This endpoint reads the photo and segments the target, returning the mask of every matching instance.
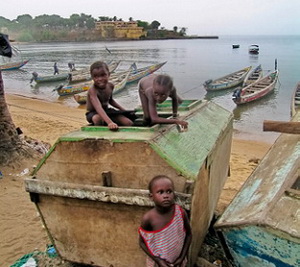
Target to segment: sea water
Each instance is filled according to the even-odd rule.
[[[138,68],[161,62],[168,61],[157,73],[169,74],[172,78],[179,94],[185,99],[205,99],[214,102],[233,113],[235,133],[237,137],[262,141],[273,142],[279,134],[275,133],[267,133],[262,130],[264,120],[279,120],[286,121],[290,120],[290,105],[293,90],[300,78],[300,36],[221,36],[217,39],[156,40],[79,43],[46,43],[14,44],[22,53],[23,59],[30,59],[29,63],[19,70],[2,72],[6,92],[42,99],[80,108],[72,96],[60,98],[54,88],[63,82],[36,85],[34,81],[31,85],[32,72],[36,72],[40,75],[53,75],[53,63],[57,62],[60,72],[68,71],[68,62],[74,62],[77,69],[90,66],[96,60],[108,61],[113,60],[122,60],[118,70],[128,69],[131,64],[135,62]],[[254,67],[261,64],[265,74],[275,69],[275,58],[279,72],[279,79],[275,91],[261,100],[242,106],[236,106],[232,100],[232,90],[227,90],[211,93],[207,93],[203,86],[204,82],[209,79],[215,79],[250,65]],[[125,88],[116,98],[120,103],[128,108],[133,108],[139,105],[137,89],[137,82]],[[259,44],[260,50],[258,55],[248,54],[248,47],[252,44]],[[240,44],[239,49],[233,49],[231,44]]]

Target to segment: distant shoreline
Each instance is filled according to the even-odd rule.
[[[42,41],[38,42],[34,41],[30,42],[20,42],[15,40],[11,40],[12,43],[22,44],[31,43],[50,43],[63,42],[61,43],[68,42],[79,42],[77,43],[84,42],[105,42],[124,41],[149,41],[156,40],[154,41],[161,40],[179,40],[198,39],[219,39],[219,36],[186,36],[182,37],[171,37],[161,38],[162,37],[155,38],[149,38],[135,39],[131,39],[125,38],[127,39],[117,38],[110,38],[95,40],[79,40],[81,41],[75,40],[60,40]]]

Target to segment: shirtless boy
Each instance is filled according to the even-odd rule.
[[[122,111],[126,110],[113,99],[113,94],[114,86],[109,80],[110,75],[109,70],[107,64],[101,61],[96,61],[91,65],[90,70],[91,76],[94,82],[88,91],[87,96],[87,110],[86,117],[87,121],[95,125],[107,125],[110,130],[117,130],[119,126],[132,126],[133,122],[128,118],[121,113],[115,112],[117,108],[117,110]],[[109,104],[110,105],[116,109],[109,108]]]

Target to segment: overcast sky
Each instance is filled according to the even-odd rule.
[[[286,34],[289,35],[299,35],[300,31],[300,0],[188,0],[79,0],[2,0],[0,15],[11,20],[16,19],[18,15],[29,14],[34,18],[36,16],[46,14],[50,15],[55,14],[68,19],[73,14],[82,14],[91,15],[95,18],[101,16],[105,16],[121,18],[127,22],[130,16],[135,20],[139,20],[146,21],[150,23],[154,20],[160,21],[162,27],[172,30],[174,26],[187,28],[187,35],[249,35],[256,34],[263,35],[267,34],[276,35]]]

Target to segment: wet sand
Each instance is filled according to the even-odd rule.
[[[17,162],[0,170],[4,176],[0,180],[0,231],[1,235],[0,250],[0,266],[6,267],[11,265],[22,256],[35,250],[45,251],[46,247],[50,242],[44,229],[34,205],[30,200],[29,195],[25,190],[23,181],[27,173],[37,164],[39,159],[28,159],[21,162]],[[84,113],[84,109],[68,107],[57,103],[50,102],[19,96],[6,94],[6,99],[9,109],[16,127],[20,127],[25,135],[35,139],[43,141],[53,145],[58,137],[69,132],[77,129],[86,124]],[[252,172],[271,146],[273,144],[248,140],[240,140],[233,137],[232,150],[230,164],[231,174],[228,178],[221,195],[216,212],[221,214],[247,178]]]

